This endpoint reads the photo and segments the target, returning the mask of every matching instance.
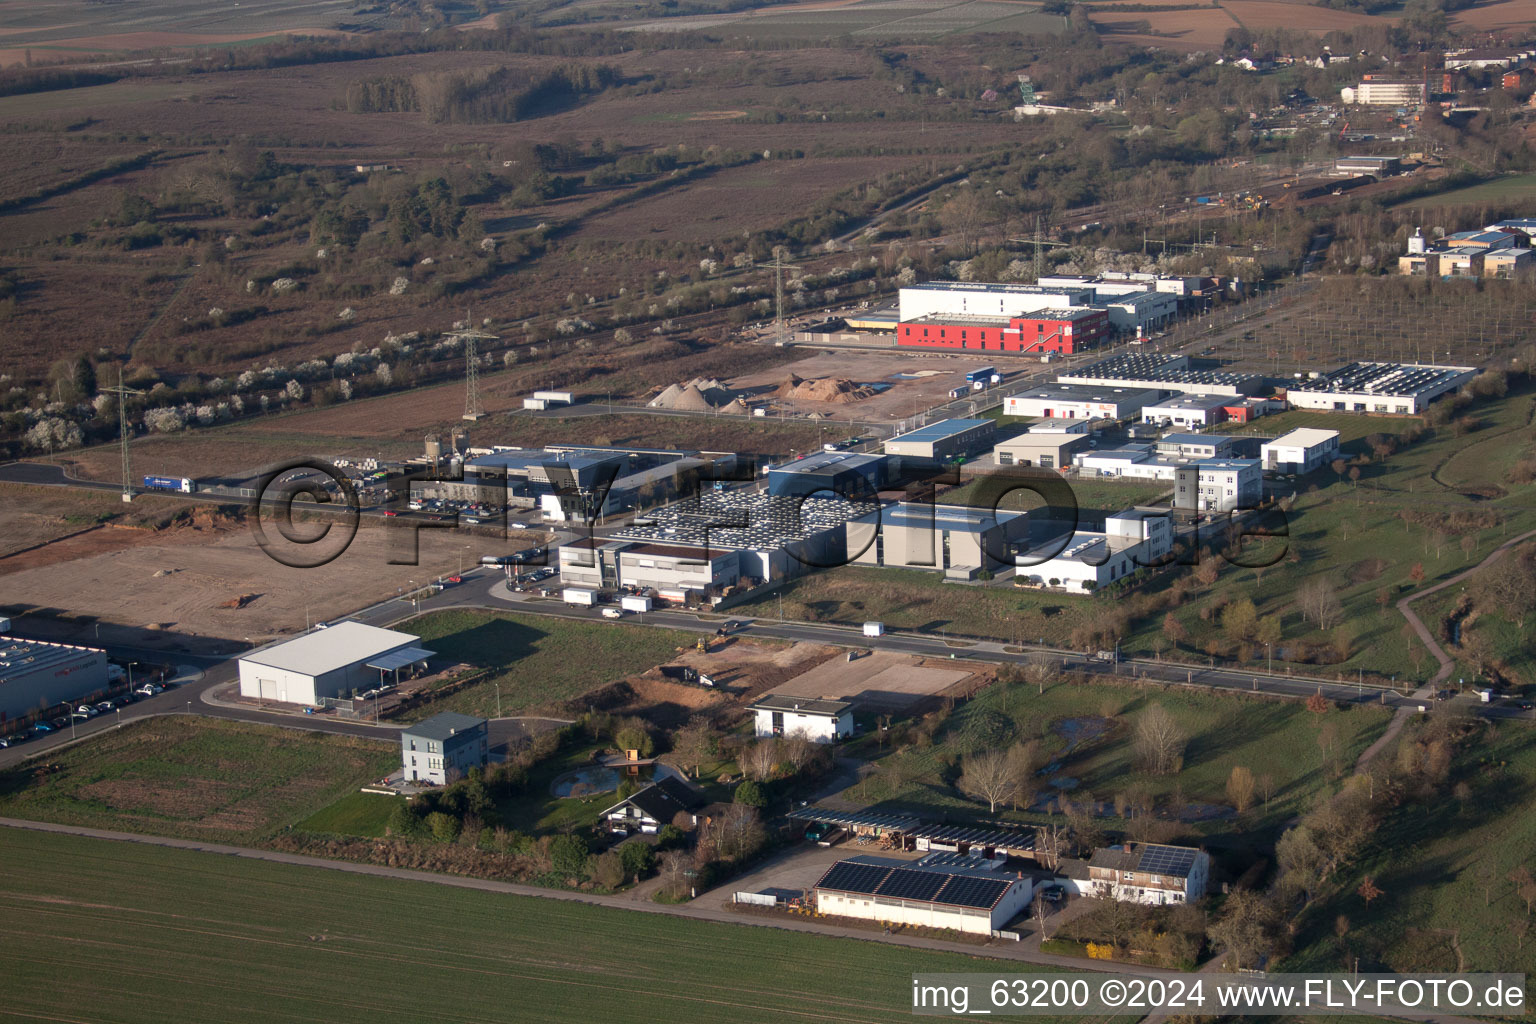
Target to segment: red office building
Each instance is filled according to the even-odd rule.
[[[897,328],[898,346],[960,351],[1071,355],[1093,348],[1108,334],[1110,326],[1108,312],[1083,306],[1057,309],[1047,309],[1020,316],[984,316],[953,314],[935,314],[900,323]]]

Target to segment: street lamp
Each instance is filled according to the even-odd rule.
[[[1264,644],[1268,660],[1268,671],[1272,674],[1273,669],[1272,660],[1272,646],[1271,642],[1265,642]]]
[[[502,716],[501,711],[501,702],[499,686],[499,680],[494,682],[497,704],[497,717],[499,720]]]

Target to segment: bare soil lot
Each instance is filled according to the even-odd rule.
[[[734,378],[728,382],[734,388],[758,390],[775,388],[792,375],[805,379],[842,378],[856,383],[885,386],[880,394],[852,402],[820,402],[795,399],[784,403],[800,414],[818,413],[831,419],[892,422],[912,416],[915,409],[925,409],[946,399],[948,391],[964,384],[964,373],[986,363],[982,357],[974,353],[961,356],[833,350],[824,350],[784,366]]]
[[[924,699],[958,688],[974,674],[969,669],[951,667],[943,663],[890,652],[875,652],[849,662],[843,657],[834,658],[772,689],[772,694],[797,697],[839,699],[853,701],[857,711],[901,711]]]
[[[228,641],[239,647],[299,631],[309,622],[334,617],[459,569],[461,555],[466,562],[508,545],[505,541],[478,540],[460,531],[421,531],[419,565],[390,565],[409,542],[408,531],[377,527],[360,529],[351,546],[336,561],[317,569],[289,568],[270,559],[244,524],[205,518],[201,523],[161,530],[98,530],[18,557],[31,563],[0,576],[0,603],[13,615],[69,616],[78,623],[78,640],[92,636],[95,621],[143,629],[142,643],[169,651],[208,647],[210,641]],[[222,607],[248,596],[241,607]]]

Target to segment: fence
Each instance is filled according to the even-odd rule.
[[[733,894],[733,903],[772,907],[777,905],[777,897],[770,893],[755,893],[739,891]]]

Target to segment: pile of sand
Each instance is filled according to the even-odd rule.
[[[878,394],[875,389],[866,385],[857,384],[845,378],[820,378],[812,380],[804,380],[791,376],[774,392],[776,396],[783,399],[827,403],[847,404],[864,400]]]
[[[738,393],[727,387],[717,379],[700,377],[681,385],[671,384],[648,402],[648,407],[680,411],[709,412],[741,401]]]

